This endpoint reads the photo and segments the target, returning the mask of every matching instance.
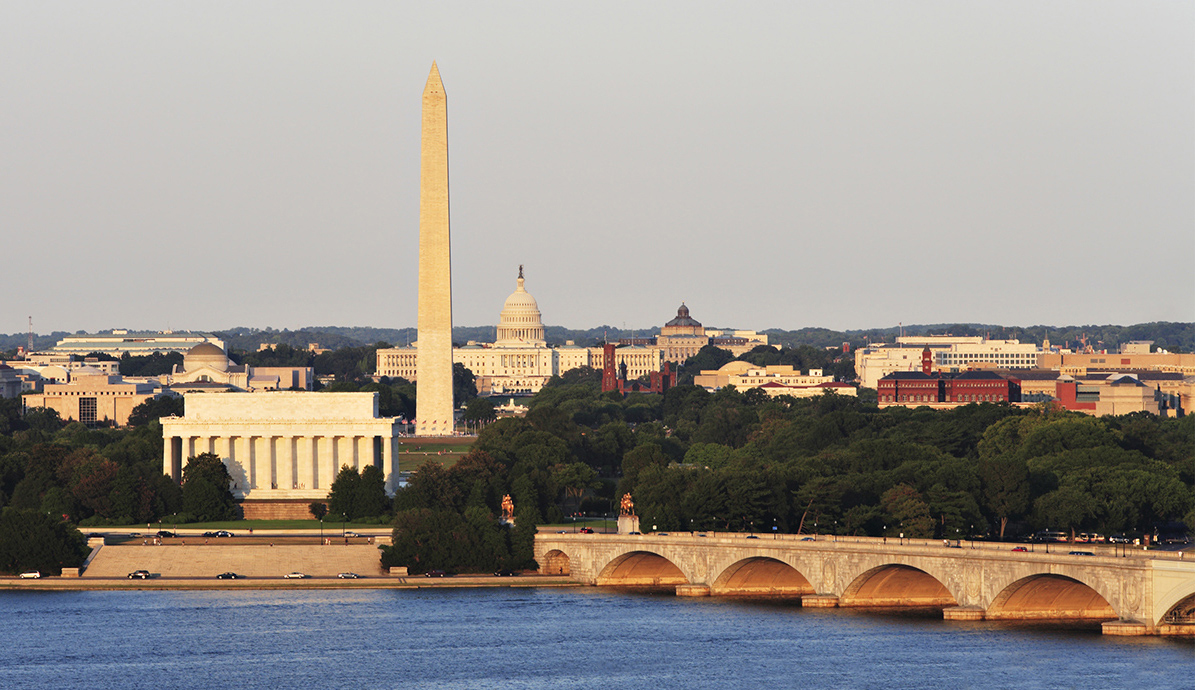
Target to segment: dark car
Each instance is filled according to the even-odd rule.
[[[163,530],[156,532],[156,536],[160,538],[172,538],[176,536],[174,532]]]
[[[130,579],[148,579],[151,577],[150,573],[146,570],[136,570],[136,571],[129,573],[127,577]]]
[[[237,574],[233,572],[224,572],[216,576],[217,579],[237,579],[241,577]]]
[[[430,570],[425,573],[425,577],[437,577],[441,578],[449,576],[445,570],[433,569],[435,570]]]
[[[750,539],[758,539],[760,538],[756,535],[749,535],[745,538]]]
[[[97,538],[104,538],[105,536],[104,534],[95,532],[91,532],[86,535],[88,539]]]
[[[630,535],[642,535],[642,533],[638,531],[631,531],[627,533]]]
[[[1068,555],[1085,556],[1094,556],[1094,553],[1089,551],[1070,551]]]
[[[506,569],[501,569],[494,572],[494,576],[502,577],[509,576],[513,576],[516,574],[512,570]]]
[[[215,537],[217,536],[216,532],[213,531],[203,532],[202,537],[208,538],[211,537]]]
[[[593,534],[594,530],[588,527],[584,527],[579,530],[580,533],[585,534]]]
[[[214,532],[214,537],[232,537],[235,535],[229,531],[222,530]]]
[[[1132,543],[1132,539],[1127,536],[1123,534],[1114,534],[1109,537],[1108,540],[1109,543],[1120,544],[1128,544]]]

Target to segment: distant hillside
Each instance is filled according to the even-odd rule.
[[[1081,349],[1083,339],[1094,348],[1115,351],[1120,345],[1136,340],[1153,340],[1156,348],[1161,348],[1174,352],[1195,352],[1195,322],[1153,322],[1128,326],[1108,325],[1015,327],[990,324],[944,324],[903,326],[903,333],[907,336],[940,335],[971,336],[984,336],[994,339],[1012,339],[1040,344],[1047,337],[1053,345]],[[802,344],[824,347],[838,347],[844,342],[850,342],[854,348],[870,342],[894,342],[901,330],[898,326],[881,329],[853,330],[843,332],[812,328],[789,331],[771,329],[766,331],[777,343],[791,346]]]
[[[1195,352],[1195,322],[1153,322],[1131,325],[1041,326],[1019,327],[990,324],[954,324],[908,325],[903,327],[903,334],[913,336],[928,335],[985,336],[995,339],[1017,339],[1023,342],[1041,343],[1047,336],[1053,345],[1081,348],[1083,337],[1093,348],[1114,351],[1122,344],[1135,340],[1153,340],[1156,347],[1175,352]],[[304,350],[310,342],[331,349],[370,345],[383,342],[393,345],[404,345],[417,339],[416,328],[391,329],[366,327],[314,326],[297,330],[264,328],[238,327],[215,332],[233,350],[255,352],[262,343],[283,344]],[[839,347],[846,341],[854,348],[873,342],[893,342],[900,332],[898,327],[841,331],[812,327],[794,330],[765,329],[773,343],[790,347],[801,345],[825,348]],[[655,335],[657,329],[623,329],[605,325],[584,330],[568,329],[557,326],[545,326],[545,337],[549,344],[561,345],[570,340],[582,346],[592,346],[626,337]],[[453,341],[462,344],[469,341],[490,342],[495,336],[495,326],[458,326],[453,329]],[[28,341],[25,333],[0,334],[0,352],[11,352]],[[35,349],[49,348],[70,333],[57,331],[44,335],[34,334]]]

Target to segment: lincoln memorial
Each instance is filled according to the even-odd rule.
[[[308,518],[307,504],[326,498],[334,478],[343,465],[359,470],[371,464],[383,468],[388,493],[393,493],[397,481],[394,449],[399,427],[394,418],[378,417],[378,393],[318,393],[279,391],[258,393],[201,393],[185,395],[185,417],[162,417],[164,446],[163,471],[178,483],[182,481],[182,471],[187,459],[208,451],[222,458],[231,475],[233,496],[242,504],[246,518]]]

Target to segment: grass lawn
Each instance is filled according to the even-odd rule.
[[[401,439],[395,458],[398,463],[398,469],[402,472],[409,472],[414,471],[428,462],[438,462],[449,468],[472,449],[474,439],[453,438],[441,439],[409,438]]]

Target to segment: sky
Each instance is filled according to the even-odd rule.
[[[1195,321],[1195,4],[1188,2],[604,2],[598,3],[0,2],[0,232],[4,249],[0,332],[67,330],[341,326],[407,327],[416,325],[421,92],[435,59],[448,94],[454,324],[493,325],[522,265],[547,326],[659,327],[683,301],[706,327],[853,329],[908,324],[974,322],[1024,326]]]

